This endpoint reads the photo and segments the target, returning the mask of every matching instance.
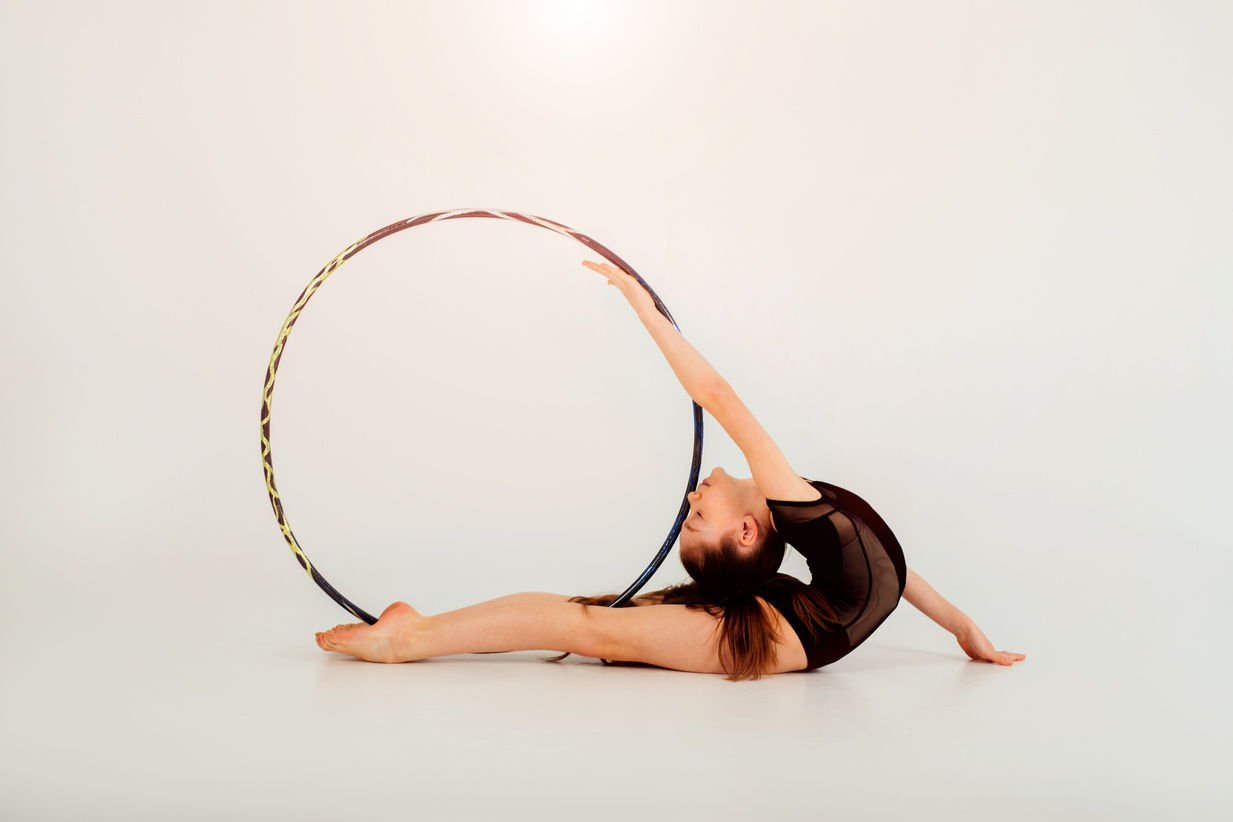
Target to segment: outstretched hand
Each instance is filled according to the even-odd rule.
[[[996,650],[991,643],[979,628],[973,624],[956,632],[955,636],[962,650],[973,660],[993,662],[1005,666],[1009,666],[1026,658],[1024,654],[1000,651]]]
[[[637,308],[644,303],[653,305],[653,301],[648,293],[635,278],[617,267],[607,263],[596,263],[585,259],[582,264],[590,269],[607,277],[609,284],[618,288],[633,307]]]

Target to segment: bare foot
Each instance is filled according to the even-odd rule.
[[[389,663],[404,662],[422,658],[415,653],[415,635],[427,627],[428,620],[405,602],[396,602],[385,609],[375,624],[370,626],[364,623],[340,624],[327,631],[316,633],[317,644],[321,649],[350,655],[366,661]]]

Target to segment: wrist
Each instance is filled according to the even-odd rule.
[[[635,283],[625,295],[626,299],[642,322],[646,324],[656,318],[660,318],[666,320],[655,305],[654,301],[649,293]]]
[[[974,621],[969,617],[961,612],[957,612],[946,627],[952,634],[958,637],[962,636],[970,632],[975,626]]]

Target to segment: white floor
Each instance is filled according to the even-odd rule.
[[[130,569],[164,586],[94,585],[95,571],[23,569],[26,592],[6,599],[0,702],[3,706],[2,813],[5,820],[534,819],[621,819],[637,813],[684,819],[1229,819],[1228,643],[1205,644],[1228,624],[1228,606],[1212,603],[1181,618],[1201,633],[1180,631],[1170,647],[1167,630],[1144,635],[1131,615],[1122,641],[1100,624],[1081,631],[1050,620],[1016,642],[985,625],[999,645],[1028,653],[1028,661],[1008,669],[965,661],[956,645],[904,604],[860,651],[828,669],[735,685],[713,676],[605,665],[576,657],[551,665],[536,653],[462,656],[392,667],[320,653],[311,633],[346,617],[287,562],[260,584],[215,571],[190,575],[167,568]]]

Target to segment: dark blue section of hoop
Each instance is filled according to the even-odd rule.
[[[651,296],[657,309],[679,332],[679,328],[668,309],[647,282],[622,259],[604,246],[591,238],[553,221],[540,218],[528,219],[529,215],[491,210],[460,210],[453,212],[439,212],[408,219],[385,227],[371,234],[359,243],[339,261],[339,266],[368,246],[394,233],[438,219],[478,218],[511,219],[545,228],[537,220],[565,229],[569,235],[593,250],[634,278]],[[701,407],[695,402],[693,406],[694,440],[691,467],[682,503],[668,536],[648,566],[629,587],[625,589],[609,607],[622,607],[651,579],[675,544],[689,509],[688,494],[695,490],[699,479],[703,444],[703,419]],[[313,579],[323,591],[350,613],[371,625],[378,620],[358,607],[339,592],[314,568],[310,572]]]

